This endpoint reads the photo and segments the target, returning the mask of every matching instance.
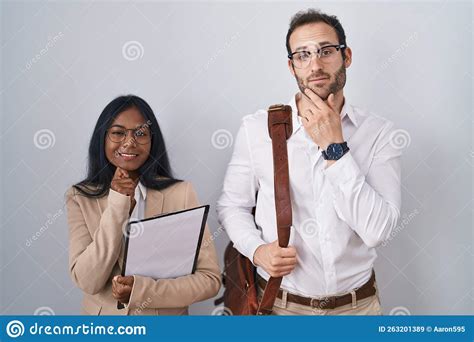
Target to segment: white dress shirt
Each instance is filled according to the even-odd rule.
[[[145,203],[147,191],[146,187],[140,182],[139,182],[137,187],[135,189],[135,196],[136,204],[132,213],[130,217],[129,222],[137,220],[140,220],[145,218]]]
[[[134,208],[130,216],[129,221],[130,222],[138,220],[141,220],[145,218],[145,203],[147,192],[147,190],[145,186],[140,182],[139,182],[137,187],[135,189],[135,193],[134,197],[136,201],[135,207]],[[122,303],[126,308],[128,307],[128,303]],[[125,243],[125,236],[124,236],[122,242],[124,246]]]
[[[376,255],[375,247],[388,238],[400,215],[401,189],[401,150],[390,141],[394,123],[344,102],[341,114],[343,136],[351,150],[328,168],[317,145],[309,138],[297,114],[295,98],[289,103],[292,108],[293,133],[288,142],[288,154],[293,223],[289,245],[296,247],[298,263],[293,272],[282,279],[282,288],[292,293],[310,297],[315,297],[341,294],[361,286],[370,278]],[[253,261],[255,250],[261,245],[277,240],[274,191],[273,158],[271,140],[268,133],[266,110],[259,110],[255,114],[244,117],[235,141],[234,149],[225,177],[222,194],[217,203],[218,217],[238,251]],[[259,266],[256,271],[266,280],[270,276]],[[251,213],[255,205],[256,209],[255,221]]]

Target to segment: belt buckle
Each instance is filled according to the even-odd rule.
[[[327,309],[334,309],[335,307],[336,301],[336,297],[332,296],[334,297],[327,297],[320,299],[312,298],[310,302],[310,306],[314,309],[326,310]],[[316,300],[320,302],[317,305],[315,302]]]
[[[322,314],[321,310],[318,305],[315,304],[315,300],[318,300],[315,298],[311,298],[310,303],[310,305],[313,311],[317,314]]]

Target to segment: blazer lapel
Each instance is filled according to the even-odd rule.
[[[145,218],[147,218],[161,214],[163,211],[163,202],[164,198],[163,193],[157,190],[155,190],[147,188],[147,194],[145,204]]]

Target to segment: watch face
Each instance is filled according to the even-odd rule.
[[[340,145],[342,144],[332,144],[328,146],[326,153],[330,159],[339,159],[343,154],[343,147]]]

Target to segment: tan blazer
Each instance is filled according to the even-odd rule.
[[[221,283],[220,272],[215,249],[208,227],[206,226],[195,273],[174,279],[163,279],[155,280],[148,277],[134,276],[134,283],[129,304],[125,309],[117,310],[117,303],[112,294],[112,278],[121,273],[123,254],[123,229],[129,221],[130,198],[111,189],[106,196],[97,199],[83,196],[75,189],[71,187],[68,191],[66,197],[69,231],[69,269],[72,280],[84,293],[82,304],[82,314],[95,315],[180,315],[188,313],[188,306],[193,303],[214,297],[218,293]],[[199,205],[196,193],[190,182],[180,182],[160,191],[148,189],[145,204],[145,218],[164,213],[195,207]]]

